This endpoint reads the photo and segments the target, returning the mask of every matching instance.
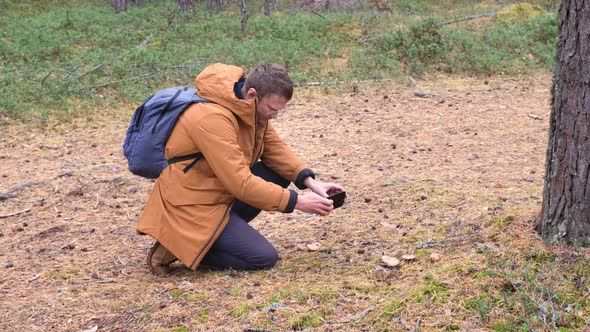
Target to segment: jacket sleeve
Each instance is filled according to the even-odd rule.
[[[264,149],[261,158],[262,162],[282,177],[294,183],[300,189],[305,189],[307,188],[302,182],[309,176],[315,178],[313,171],[307,167],[305,163],[299,159],[289,146],[281,139],[272,125],[269,122],[264,138]]]
[[[268,211],[292,212],[297,196],[296,192],[287,190],[278,185],[274,184],[252,174],[250,170],[250,166],[238,144],[238,131],[237,124],[222,113],[212,112],[202,116],[200,120],[194,124],[190,134],[193,141],[207,161],[212,170],[225,188],[234,196],[240,200],[257,208]]]

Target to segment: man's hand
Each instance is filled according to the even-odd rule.
[[[294,208],[300,211],[308,213],[312,213],[324,216],[328,215],[332,212],[333,208],[333,201],[320,196],[315,193],[307,193],[299,196],[298,195],[297,202]]]
[[[343,187],[335,183],[328,183],[315,180],[311,177],[307,177],[304,181],[305,185],[314,192],[323,197],[328,197],[337,193],[345,191]]]

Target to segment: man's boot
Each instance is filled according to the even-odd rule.
[[[162,275],[169,273],[171,269],[169,265],[178,259],[162,245],[157,241],[150,250],[147,257],[147,263],[148,267],[153,274]]]

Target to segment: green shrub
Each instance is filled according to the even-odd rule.
[[[177,1],[148,2],[143,6],[130,8],[127,12],[115,15],[109,3],[77,0],[66,5],[57,1],[29,0],[5,5],[8,15],[0,17],[0,113],[21,121],[47,122],[53,119],[65,121],[79,114],[91,114],[130,104],[137,104],[158,89],[171,86],[193,85],[195,75],[208,64],[216,62],[230,63],[248,68],[258,63],[273,62],[286,64],[296,84],[311,81],[347,81],[371,79],[389,79],[405,72],[417,75],[437,71],[473,74],[515,73],[538,69],[551,69],[554,65],[557,30],[555,15],[548,14],[511,24],[497,20],[476,29],[465,29],[460,24],[445,25],[439,14],[449,11],[453,5],[429,1],[402,1],[392,5],[393,13],[377,14],[369,10],[323,12],[321,17],[309,12],[295,11],[267,16],[251,15],[246,33],[240,31],[239,14],[235,7],[214,15],[199,7],[193,15],[180,15],[169,25],[167,17],[168,8],[175,8]],[[461,0],[453,6],[469,3]]]

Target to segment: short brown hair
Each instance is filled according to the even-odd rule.
[[[262,97],[273,94],[277,94],[291,100],[293,93],[293,83],[289,77],[286,69],[282,66],[278,64],[258,64],[250,72],[247,77],[244,84],[244,90],[245,94],[250,88],[254,88],[259,96]]]

